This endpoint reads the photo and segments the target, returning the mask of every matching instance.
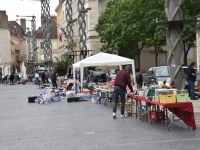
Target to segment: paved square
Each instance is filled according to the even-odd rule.
[[[194,131],[189,131],[186,125],[180,121],[174,123],[168,133],[165,123],[155,122],[151,125],[131,117],[127,118],[120,118],[118,110],[116,121],[112,117],[112,104],[108,104],[108,106],[97,104],[93,104],[88,101],[86,102],[67,103],[66,99],[62,100],[61,102],[53,103],[49,105],[41,105],[33,103],[28,103],[27,96],[36,95],[45,91],[40,89],[35,85],[0,85],[0,150],[78,150],[162,150],[200,150],[200,137],[199,124],[197,124],[197,129]]]

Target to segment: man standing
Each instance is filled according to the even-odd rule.
[[[14,85],[14,76],[11,72],[10,79],[9,77],[10,81],[10,85]]]
[[[42,75],[42,83],[45,84],[45,81],[46,77],[45,72],[43,72]]]
[[[39,76],[39,75],[37,71],[36,70],[35,77],[35,82],[38,86]]]
[[[53,87],[55,87],[57,90],[57,85],[56,81],[57,79],[57,75],[55,71],[54,71],[52,75],[51,74],[51,79]]]
[[[139,69],[136,69],[136,81],[138,90],[140,88],[142,88],[143,82],[143,78],[141,73]]]
[[[118,71],[115,79],[114,88],[114,99],[113,114],[113,118],[116,119],[116,114],[118,99],[120,95],[121,101],[121,117],[127,117],[124,114],[125,97],[126,93],[126,90],[127,84],[132,93],[133,91],[133,89],[131,85],[130,74],[132,70],[132,67],[129,65],[123,70]]]

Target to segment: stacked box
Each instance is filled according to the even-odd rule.
[[[188,102],[189,100],[189,94],[187,93],[183,94],[179,94],[175,95],[177,96],[177,103],[182,102]]]
[[[174,94],[171,94],[167,95],[160,95],[160,103],[166,104],[169,103],[176,103],[176,95]]]

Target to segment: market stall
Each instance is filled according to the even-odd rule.
[[[153,105],[160,106],[167,112],[167,109],[168,109],[172,112],[173,118],[172,117],[172,122],[170,123],[167,113],[165,115],[169,124],[168,125],[168,131],[169,129],[169,128],[175,120],[174,117],[175,114],[180,120],[182,120],[195,131],[196,127],[194,115],[193,106],[191,102],[187,102],[169,103],[162,103],[150,100],[150,99],[143,97],[145,96],[140,96],[131,94],[127,95],[131,98],[136,100],[136,111],[135,113],[137,118],[138,113],[139,115],[140,120],[142,117],[142,106],[141,102],[145,102],[146,106],[146,119],[150,120],[149,121],[150,124],[152,120],[151,112],[151,108],[149,108]]]
[[[119,66],[120,69],[122,69],[122,65],[132,64],[133,76],[135,82],[135,69],[134,60],[127,58],[112,54],[110,54],[101,52],[99,53],[94,55],[86,58],[74,64],[73,65],[73,77],[75,82],[75,70],[76,68],[80,68],[81,80],[81,87],[83,90],[83,71],[84,67],[93,66]]]

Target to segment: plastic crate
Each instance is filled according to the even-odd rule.
[[[30,96],[32,97],[28,97],[28,102],[31,103],[35,103],[35,99],[37,99],[37,96]]]
[[[160,121],[165,120],[165,112],[163,111],[150,111],[150,118],[155,121]]]
[[[189,93],[184,93],[186,94],[179,94],[175,95],[177,96],[177,103],[180,102],[188,102],[189,100]]]
[[[175,94],[172,94],[168,95],[160,95],[160,103],[166,104],[169,103],[176,103],[176,95]]]
[[[155,96],[155,89],[149,89],[149,91],[148,95],[151,96]]]

